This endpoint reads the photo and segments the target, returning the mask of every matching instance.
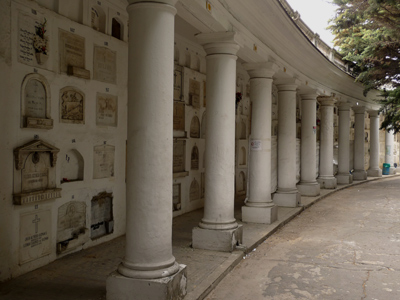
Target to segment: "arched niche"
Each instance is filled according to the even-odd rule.
[[[51,102],[50,87],[45,77],[37,73],[33,73],[25,76],[25,77],[22,83],[21,92],[21,127],[36,128],[49,129],[53,128],[53,121],[50,116],[51,109],[50,104]]]
[[[200,187],[198,181],[194,178],[190,186],[189,200],[192,201],[194,201],[200,199]]]
[[[194,115],[191,121],[190,130],[190,137],[193,138],[200,138],[200,122],[198,117]]]
[[[242,170],[239,174],[238,185],[238,192],[244,192],[246,189],[246,177],[244,172]]]
[[[112,18],[111,31],[111,35],[116,38],[120,40],[123,40],[124,30],[124,26],[122,21],[117,18]]]
[[[103,10],[100,6],[96,5],[95,5],[91,7],[91,27],[97,31],[104,33],[105,33],[106,25],[106,16]]]
[[[191,156],[191,169],[194,170],[198,170],[199,168],[199,151],[197,146],[195,144],[192,149]]]
[[[66,153],[65,157],[61,157],[62,161],[61,176],[61,183],[64,183],[76,181],[81,181],[83,180],[84,172],[84,160],[82,156],[79,151],[75,149],[71,149]]]
[[[246,139],[246,124],[244,120],[242,120],[240,124],[241,124],[240,127],[240,139]]]
[[[205,139],[206,129],[206,112],[204,112],[202,116],[201,127],[201,138],[204,139]]]
[[[241,147],[239,155],[239,165],[243,166],[246,165],[246,157],[247,159],[246,151],[245,147]]]

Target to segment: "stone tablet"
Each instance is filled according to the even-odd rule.
[[[60,121],[64,123],[84,124],[85,100],[85,96],[83,92],[76,88],[68,86],[60,90]]]
[[[182,140],[175,140],[173,144],[173,173],[185,172],[185,149],[186,141]]]
[[[200,122],[198,117],[196,116],[194,116],[191,121],[190,130],[190,137],[193,138],[200,138]]]
[[[101,125],[108,126],[117,127],[118,123],[118,100],[117,96],[111,95],[109,94],[97,93],[96,102],[96,125]]]
[[[104,47],[96,46],[95,44],[94,48],[93,61],[93,79],[114,84],[116,83],[116,52]]]
[[[181,131],[185,131],[185,103],[176,101],[174,101],[173,120],[173,130]]]
[[[190,201],[194,201],[200,199],[200,188],[198,183],[196,179],[194,178],[191,184],[190,189],[189,199]]]
[[[96,179],[114,177],[114,163],[115,151],[115,147],[110,145],[100,145],[94,147],[94,155],[93,174],[93,178]]]
[[[199,151],[197,146],[196,145],[192,148],[191,159],[191,169],[194,170],[198,170],[199,168]]]
[[[193,106],[195,108],[200,108],[200,82],[192,79],[189,79],[189,105]]]
[[[75,34],[59,29],[59,48],[60,70],[61,72],[66,73],[68,72],[68,67],[70,66],[85,69],[85,39]]]
[[[202,116],[201,127],[201,138],[204,139],[205,139],[206,129],[206,111],[204,111]]]
[[[18,26],[19,24],[18,33],[18,61],[25,64],[30,65],[35,65],[35,52],[33,46],[33,39],[35,35],[35,28],[36,22],[33,18],[28,15],[24,14],[20,12],[18,16]]]
[[[113,232],[113,227],[114,223],[113,218],[113,200],[112,193],[102,192],[96,196],[92,198],[91,205],[91,238],[93,239],[109,234]]]
[[[30,261],[38,259],[51,253],[51,210],[37,210],[33,212],[21,215],[20,220],[20,239],[19,259],[20,265]]]
[[[65,241],[76,238],[80,234],[85,233],[86,221],[86,204],[83,202],[75,201],[71,201],[61,206],[58,210],[57,233],[57,242]]]
[[[173,211],[176,211],[181,209],[181,184],[173,184]]]

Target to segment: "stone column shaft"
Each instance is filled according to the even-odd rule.
[[[339,107],[339,138],[338,147],[339,145],[338,154],[338,175],[336,176],[338,184],[349,184],[353,182],[353,178],[350,172],[350,104],[342,103]]]
[[[317,93],[301,94],[301,113],[302,111],[301,124],[301,180],[297,187],[302,196],[316,196],[320,194],[320,185],[316,180],[316,106]]]
[[[173,134],[172,130],[173,100],[173,76],[175,1],[145,2],[131,0],[127,8],[129,15],[128,85],[127,177],[126,206],[126,245],[125,258],[116,271],[107,278],[107,299],[148,299],[150,294],[159,299],[166,299],[174,295],[183,297],[186,292],[186,266],[177,264],[172,253],[172,166]],[[182,282],[182,286],[174,284],[176,280]]]
[[[382,171],[379,167],[379,112],[375,110],[370,110],[368,112],[370,116],[370,165],[368,170],[367,171],[367,175],[371,177],[381,177],[382,175]]]
[[[198,227],[193,229],[193,247],[204,249],[224,251],[231,251],[236,247],[236,243],[241,241],[242,228],[237,223],[234,216],[235,133],[235,110],[236,54],[240,47],[236,40],[236,34],[232,32],[201,34],[197,37],[207,53],[206,60],[207,89],[206,93],[207,101],[207,119],[205,153],[207,158],[205,168],[205,194],[204,215]]]
[[[331,96],[319,96],[318,99],[321,105],[321,123],[320,146],[320,164],[318,181],[320,184],[321,188],[330,189],[335,189],[337,186],[337,181],[333,174],[333,136],[334,132],[333,121],[333,114],[334,108],[333,106],[335,102]]]
[[[394,162],[393,151],[394,153],[394,136],[392,132],[390,131],[386,131],[385,134],[385,163],[390,164],[390,168],[389,173],[391,175],[395,173]]]
[[[262,64],[248,64],[244,65],[250,76],[250,95],[252,106],[251,142],[249,162],[249,191],[246,205],[242,207],[242,222],[262,223],[271,224],[277,219],[277,208],[272,201],[271,196],[271,116],[272,94],[272,76],[278,68],[275,64],[268,63]]]
[[[353,109],[355,113],[354,148],[354,167],[353,180],[367,180],[367,173],[365,170],[365,148],[364,150],[365,142],[365,107],[361,106],[354,106]]]
[[[296,90],[299,83],[294,79],[282,81],[277,83],[278,89],[278,188],[273,198],[274,203],[279,206],[295,207],[300,205],[301,199],[296,186],[296,174],[295,170],[296,162]]]

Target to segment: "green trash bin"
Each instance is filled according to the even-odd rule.
[[[382,174],[385,175],[389,175],[390,165],[391,164],[384,163],[383,166]]]

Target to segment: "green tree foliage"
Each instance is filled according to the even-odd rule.
[[[339,52],[343,55],[343,59],[349,62],[351,70],[357,81],[362,82],[365,88],[365,93],[372,89],[378,89],[383,91],[382,95],[385,100],[378,100],[382,105],[382,109],[385,113],[385,120],[382,125],[382,128],[394,130],[396,132],[400,132],[400,115],[399,111],[400,105],[400,0],[332,0],[338,6],[335,18],[330,22],[333,23],[329,27],[336,37],[334,45],[339,47]]]

